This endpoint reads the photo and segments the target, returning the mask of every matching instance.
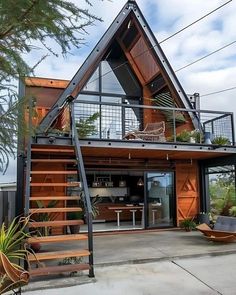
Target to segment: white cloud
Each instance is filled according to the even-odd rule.
[[[173,68],[177,69],[226,44],[236,40],[235,22],[236,16],[236,2],[233,1],[224,7],[195,25],[192,26],[183,32],[167,41],[161,45]],[[210,11],[226,2],[226,0],[170,0],[166,1],[154,0],[136,0],[151,28],[159,41],[182,28]],[[200,62],[177,73],[179,79],[187,93],[200,92],[198,93],[203,94],[231,87],[236,85],[236,55],[235,53],[236,43],[230,47]],[[104,21],[102,23],[96,22],[96,26],[92,26],[88,30],[89,35],[85,36],[87,45],[78,50],[73,50],[73,55],[68,55],[67,59],[51,56],[44,61],[36,70],[36,75],[46,77],[66,79],[71,79],[87,56],[102,36],[123,6],[127,2],[123,0],[103,1],[97,0],[93,0],[94,6],[90,11],[96,15],[102,17]],[[203,109],[209,109],[231,111],[236,111],[235,91],[230,91],[215,95],[202,98],[201,102]],[[42,55],[41,51],[37,51],[26,57],[30,64],[34,64]],[[84,5],[84,1],[77,0],[72,1],[79,6]],[[56,45],[49,41],[49,46],[56,49]],[[8,172],[11,173],[11,167]]]

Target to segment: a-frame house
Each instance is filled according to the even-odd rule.
[[[44,251],[29,256],[33,276],[88,269],[90,276],[93,276],[93,248],[92,235],[93,231],[114,231],[174,227],[179,226],[180,221],[186,218],[195,218],[200,211],[207,211],[208,203],[204,171],[207,165],[232,162],[235,153],[233,119],[232,113],[208,112],[199,110],[197,93],[190,98],[185,93],[155,37],[135,1],[130,0],[125,5],[71,81],[42,78],[26,78],[20,89],[21,95],[30,98],[30,104],[26,112],[30,127],[36,129],[36,136],[19,139],[25,146],[25,157],[18,158],[18,211],[32,214],[30,227],[38,229],[42,236],[29,239],[31,245],[39,241]],[[70,257],[89,257],[84,263],[58,266],[51,264],[56,259],[63,259]],[[214,136],[225,136],[229,141],[222,146],[210,143]],[[73,234],[68,228],[74,225],[81,225],[81,233]],[[93,219],[94,200],[98,200],[99,195],[99,202],[96,206],[100,211]],[[36,261],[50,262],[48,266],[34,268]],[[77,217],[81,210],[86,217]],[[62,250],[57,251],[60,245],[64,245]]]

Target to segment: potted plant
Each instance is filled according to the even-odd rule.
[[[196,228],[196,223],[191,219],[185,218],[187,219],[185,219],[180,223],[180,227],[185,229],[185,231],[190,231]]]
[[[202,143],[204,139],[204,135],[203,134],[199,129],[196,129],[190,132],[190,138],[193,138],[196,144],[197,143]]]
[[[26,258],[28,250],[22,248],[24,241],[31,235],[25,231],[29,221],[29,217],[22,217],[20,218],[15,218],[11,223],[8,228],[3,223],[0,229],[0,290],[0,294],[4,294],[4,293],[17,288],[24,284],[27,284],[29,279],[29,273],[23,269],[20,265]]]
[[[176,141],[179,142],[190,142],[190,139],[191,135],[190,131],[189,131],[185,129],[186,130],[183,130],[179,133],[176,135]]]
[[[229,145],[230,143],[229,139],[226,137],[222,136],[218,136],[216,137],[212,140],[212,144],[223,145]]]
[[[84,210],[80,211],[74,212],[68,212],[67,215],[68,220],[83,220],[84,216]],[[70,227],[70,233],[73,234],[78,234],[80,231],[80,224],[76,224],[78,225],[72,225],[68,226]]]

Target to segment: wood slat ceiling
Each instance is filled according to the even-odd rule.
[[[82,147],[83,157],[93,157],[120,158],[124,158],[128,159],[129,157],[133,159],[150,159],[154,158],[155,159],[166,160],[167,158],[170,160],[185,160],[187,159],[200,160],[218,157],[229,155],[230,154],[225,152],[207,151],[184,151],[180,150],[176,151],[175,150],[171,151],[164,150],[136,149],[118,148],[90,147]]]

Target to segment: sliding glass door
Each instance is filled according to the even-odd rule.
[[[175,210],[174,197],[174,176],[173,172],[147,172],[146,175],[146,203],[147,223],[147,227],[168,227],[174,226],[174,215]]]

